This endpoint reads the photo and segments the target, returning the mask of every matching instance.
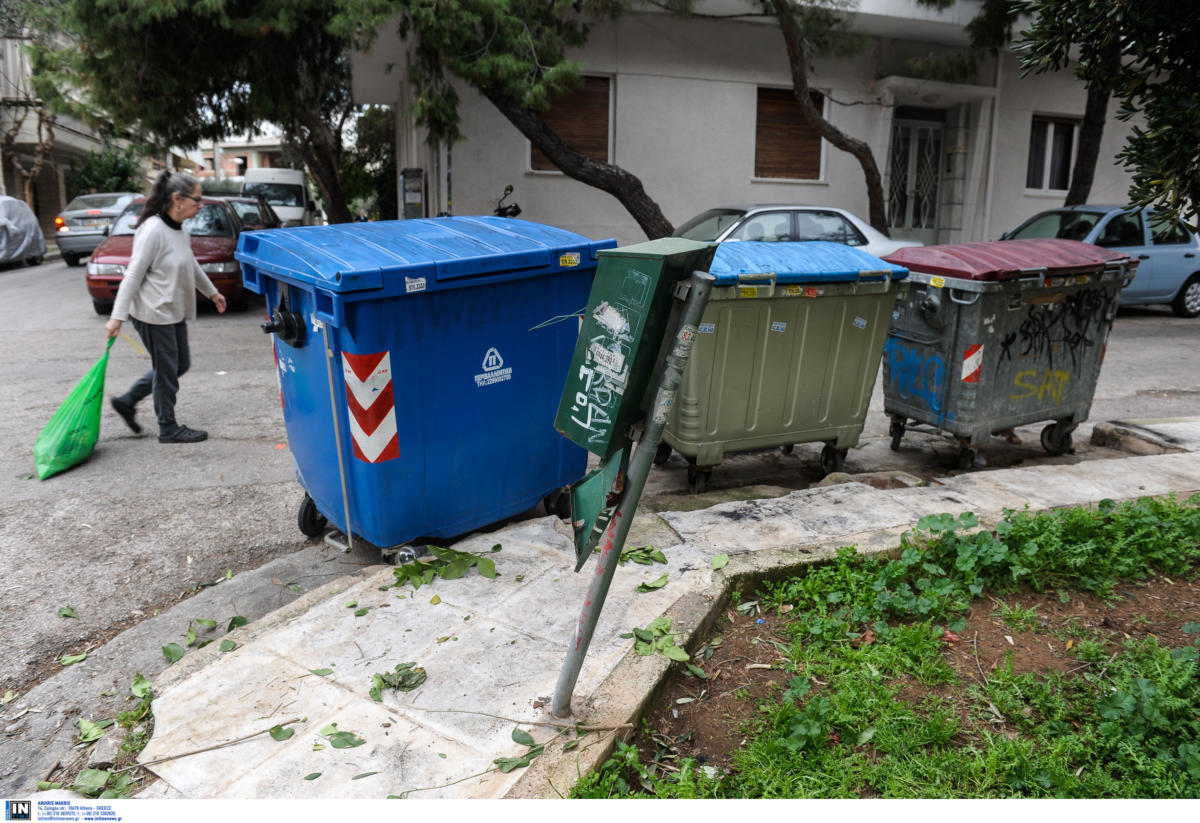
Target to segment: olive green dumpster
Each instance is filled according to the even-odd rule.
[[[707,489],[709,475],[727,454],[811,442],[825,442],[820,461],[824,473],[840,470],[848,448],[857,445],[876,378],[891,313],[907,270],[845,245],[816,241],[796,243],[737,242],[720,244],[709,271],[717,278],[656,461],[666,462],[672,448],[689,461],[688,488],[693,493]]]

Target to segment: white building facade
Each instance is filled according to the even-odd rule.
[[[967,46],[964,26],[978,10],[978,2],[963,0],[943,13],[917,6],[913,0],[860,0],[851,28],[865,36],[865,46],[851,57],[818,57],[808,79],[829,122],[869,144],[882,175],[892,235],[937,243],[993,239],[1036,211],[1063,204],[1086,100],[1086,89],[1069,71],[1023,78],[1014,53],[984,58],[975,71],[952,82],[918,78],[920,62]],[[580,92],[556,102],[547,117],[556,125],[583,123],[588,150],[636,175],[668,219],[677,224],[712,206],[761,203],[796,203],[842,207],[867,216],[865,179],[856,158],[776,117],[790,96],[791,76],[782,36],[774,21],[685,19],[659,13],[627,13],[615,21],[595,24],[586,47],[568,56],[583,63],[587,84]],[[408,47],[389,25],[368,54],[355,56],[355,101],[397,106],[397,160],[411,191],[419,178],[421,213],[488,214],[510,183],[524,218],[569,229],[593,238],[615,237],[624,245],[646,237],[616,199],[547,167],[523,136],[482,95],[460,83],[463,142],[433,151],[405,109],[413,96],[404,72]],[[1130,128],[1110,115],[1089,201],[1124,203],[1130,179],[1114,160]],[[728,12],[750,8],[737,0],[712,0],[704,10]]]

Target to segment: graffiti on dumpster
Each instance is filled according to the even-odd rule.
[[[906,400],[917,400],[923,403],[941,419],[945,397],[947,369],[943,360],[938,354],[924,354],[918,349],[906,347],[893,338],[889,338],[884,345],[884,356],[888,367],[890,380],[895,385],[900,397]]]
[[[1010,345],[1018,343],[1020,356],[1045,361],[1053,370],[1055,353],[1065,350],[1070,357],[1072,368],[1078,368],[1080,358],[1086,350],[1100,342],[1097,338],[1103,335],[1104,324],[1114,298],[1102,289],[1084,289],[1064,295],[1054,295],[1041,302],[1031,304],[1015,338],[1006,337],[1002,344],[1002,359],[1011,357]]]
[[[1017,373],[1014,379],[1014,386],[1019,390],[1010,394],[1010,400],[1020,400],[1036,396],[1039,403],[1043,401],[1047,396],[1057,405],[1061,405],[1067,391],[1067,385],[1072,373],[1057,369],[1028,369]]]

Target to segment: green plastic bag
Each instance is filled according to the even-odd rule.
[[[98,439],[107,363],[114,338],[109,338],[104,354],[68,395],[38,436],[34,451],[37,474],[41,480],[67,469],[87,459],[92,452]]]

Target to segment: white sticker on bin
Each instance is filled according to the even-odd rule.
[[[426,290],[427,281],[425,277],[413,278],[405,277],[406,293],[422,292]]]
[[[785,332],[787,327],[787,323],[780,321],[775,321],[771,323],[771,331],[776,332]]]
[[[621,352],[608,349],[594,341],[590,348],[590,355],[596,363],[598,370],[615,379],[624,381],[625,355]]]
[[[866,319],[857,315],[852,321],[854,326],[859,329],[864,329],[867,327],[868,323]]]
[[[702,334],[711,334],[715,333],[715,323],[701,323],[698,327],[698,332]]]

